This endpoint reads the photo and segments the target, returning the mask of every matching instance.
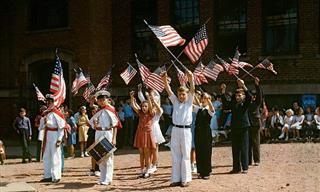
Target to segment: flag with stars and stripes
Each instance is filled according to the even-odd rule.
[[[229,75],[237,75],[239,74],[239,70],[235,67],[232,65],[231,65],[221,58],[217,56],[216,56],[222,65],[225,69],[226,73],[227,71]]]
[[[204,68],[203,73],[205,76],[215,81],[216,81],[217,78],[220,73],[224,71],[224,68],[220,65],[216,63],[212,60],[211,60],[208,65]]]
[[[72,87],[71,92],[75,95],[77,94],[79,89],[83,86],[90,82],[90,79],[86,78],[81,70],[80,73],[77,73],[75,78],[72,84]]]
[[[65,81],[63,75],[63,71],[60,59],[59,58],[57,54],[56,57],[55,62],[55,66],[54,70],[52,74],[50,86],[50,90],[53,94],[54,100],[54,105],[57,107],[59,107],[64,101],[66,97],[66,88]]]
[[[133,68],[130,64],[127,65],[129,65],[120,75],[121,77],[128,86],[129,83],[136,74],[137,72],[137,70]]]
[[[86,101],[89,102],[90,95],[95,91],[95,87],[94,86],[91,82],[91,80],[87,85],[87,86],[83,93],[83,96]]]
[[[150,72],[150,70],[137,59],[136,58],[136,62],[137,62],[141,77],[143,82],[146,86],[147,87],[151,89],[157,90],[158,92],[162,92],[164,88],[164,84],[160,75],[155,73]]]
[[[267,58],[265,59],[260,63],[256,66],[257,68],[266,69],[270,71],[276,75],[277,75],[277,72],[274,70],[273,65]]]
[[[188,80],[188,79],[187,75],[183,72],[174,64],[174,66],[177,71],[177,75],[180,85],[186,86],[185,85],[187,84]]]
[[[183,51],[188,56],[192,63],[196,63],[202,54],[208,44],[208,38],[205,25],[203,25],[185,48]]]
[[[204,72],[204,68],[205,68],[203,64],[201,63],[203,62],[199,62],[198,66],[195,69],[193,73],[194,79],[195,86],[196,85],[200,85],[204,83],[208,83],[208,82],[203,72]]]
[[[185,38],[184,40],[177,32],[174,28],[169,25],[159,26],[148,25],[149,27],[160,41],[165,47],[169,47],[178,45],[182,46],[185,42]]]
[[[110,81],[111,73],[111,68],[103,78],[102,78],[97,86],[96,90],[100,90],[101,88],[106,87],[109,85]]]

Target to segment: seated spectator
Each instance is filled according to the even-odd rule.
[[[315,112],[314,118],[316,126],[316,127],[314,135],[315,138],[320,138],[320,107],[318,107]]]
[[[293,138],[294,140],[298,139],[298,140],[302,139],[300,137],[300,131],[302,128],[302,127],[305,117],[303,114],[304,112],[302,108],[300,107],[296,115],[294,115],[294,122],[291,126],[291,129],[293,133]]]
[[[278,108],[276,107],[274,107],[273,111],[273,115],[271,116],[270,129],[270,130],[272,141],[276,139],[277,139],[278,136],[281,132],[281,130],[284,124],[284,120],[282,116],[281,117],[280,112]]]
[[[304,122],[303,126],[304,138],[311,139],[312,135],[313,137],[314,128],[315,130],[314,114],[311,109],[311,107],[307,107],[306,110]]]
[[[294,121],[294,117],[293,115],[294,113],[292,109],[289,109],[285,111],[286,114],[284,118],[284,126],[282,128],[282,132],[280,136],[279,135],[279,139],[281,139],[285,138],[286,142],[289,138],[289,130]]]

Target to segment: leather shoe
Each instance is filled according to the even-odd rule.
[[[44,178],[39,181],[41,182],[51,182],[52,180],[52,178]]]
[[[237,174],[241,172],[240,170],[232,170],[228,173],[231,174]]]
[[[181,182],[174,182],[170,184],[170,187],[174,187],[182,185],[181,184]]]
[[[57,183],[60,182],[60,179],[55,179],[51,182],[53,183]]]

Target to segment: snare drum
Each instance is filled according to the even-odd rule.
[[[103,160],[107,158],[115,151],[116,151],[116,147],[111,144],[108,139],[104,136],[97,141],[89,147],[87,148],[87,152],[94,158],[98,165],[99,164],[103,161],[101,160]]]

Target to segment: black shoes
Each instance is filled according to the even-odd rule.
[[[51,182],[52,180],[52,178],[44,178],[39,181],[41,182]]]
[[[60,179],[55,179],[51,182],[53,183],[57,183],[60,182]]]
[[[170,187],[176,187],[181,185],[181,182],[174,182],[170,184]]]
[[[232,170],[228,173],[231,174],[238,174],[242,171],[238,170]]]

